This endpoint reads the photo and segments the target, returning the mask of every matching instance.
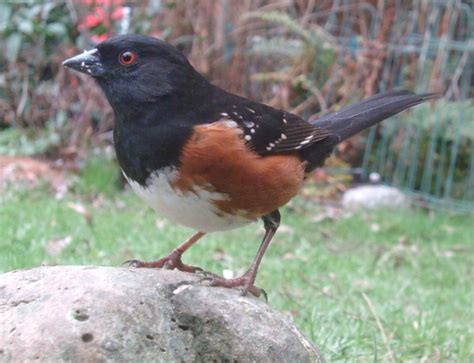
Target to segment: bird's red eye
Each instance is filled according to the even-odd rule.
[[[119,56],[119,61],[121,64],[126,66],[134,64],[136,60],[137,56],[135,52],[129,51],[123,51]]]

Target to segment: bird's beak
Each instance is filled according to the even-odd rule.
[[[94,49],[84,52],[71,58],[65,60],[62,64],[67,67],[72,69],[89,75],[93,77],[99,77],[105,74],[105,69],[100,59],[98,49]]]

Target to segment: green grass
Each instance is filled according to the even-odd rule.
[[[360,362],[390,361],[393,353],[395,361],[465,362],[474,361],[474,330],[473,293],[474,257],[472,216],[458,216],[440,212],[428,212],[422,209],[366,212],[334,220],[314,221],[314,217],[324,210],[311,201],[297,198],[281,212],[284,228],[277,235],[263,261],[256,284],[267,291],[271,305],[289,315],[307,336],[319,346],[329,361]],[[129,191],[118,191],[115,181],[117,172],[112,163],[94,159],[76,180],[72,189],[63,199],[57,201],[46,187],[31,191],[17,190],[2,191],[0,202],[0,271],[37,266],[43,264],[78,264],[119,265],[124,259],[158,257],[165,254],[193,232],[169,223],[147,208]],[[184,261],[218,273],[226,269],[243,272],[253,258],[262,234],[261,224],[257,223],[239,230],[208,235],[185,255]],[[70,242],[57,256],[47,250],[68,238]],[[80,204],[91,214],[87,217],[71,208]]]

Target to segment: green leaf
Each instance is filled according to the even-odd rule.
[[[19,21],[18,26],[19,31],[25,34],[30,35],[33,33],[33,29],[34,29],[33,23],[30,19],[26,18],[23,18]]]
[[[33,18],[39,16],[41,13],[43,6],[39,4],[36,5],[28,7],[25,13],[26,13],[29,18]]]
[[[7,60],[11,63],[15,62],[17,58],[20,51],[21,45],[22,37],[21,33],[17,32],[13,33],[8,37],[6,47],[6,56]]]
[[[67,32],[67,30],[65,24],[57,22],[53,22],[55,23],[48,24],[47,29],[48,34],[54,35],[57,36],[62,36],[66,34]]]
[[[47,19],[49,15],[50,12],[55,8],[56,4],[53,2],[49,2],[45,4],[44,4],[41,10],[41,18],[43,19]]]
[[[0,32],[2,32],[6,30],[9,24],[9,22],[12,11],[11,7],[7,4],[0,4]]]

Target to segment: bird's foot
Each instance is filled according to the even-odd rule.
[[[220,276],[211,272],[204,270],[200,270],[199,272],[198,270],[196,274],[200,276],[201,278],[200,282],[201,281],[210,281],[215,278],[220,278]]]
[[[248,272],[243,275],[237,278],[228,279],[212,274],[210,274],[203,279],[204,280],[209,281],[209,286],[220,287],[232,288],[237,287],[241,287],[241,295],[244,296],[249,292],[256,297],[260,297],[263,293],[263,295],[267,301],[267,294],[263,289],[259,288],[254,285],[255,275]]]
[[[128,260],[122,263],[122,265],[128,265],[129,267],[142,268],[155,268],[176,269],[185,272],[194,273],[203,270],[199,267],[188,265],[183,263],[181,259],[181,255],[175,251],[173,251],[167,256],[158,260],[154,261]]]

